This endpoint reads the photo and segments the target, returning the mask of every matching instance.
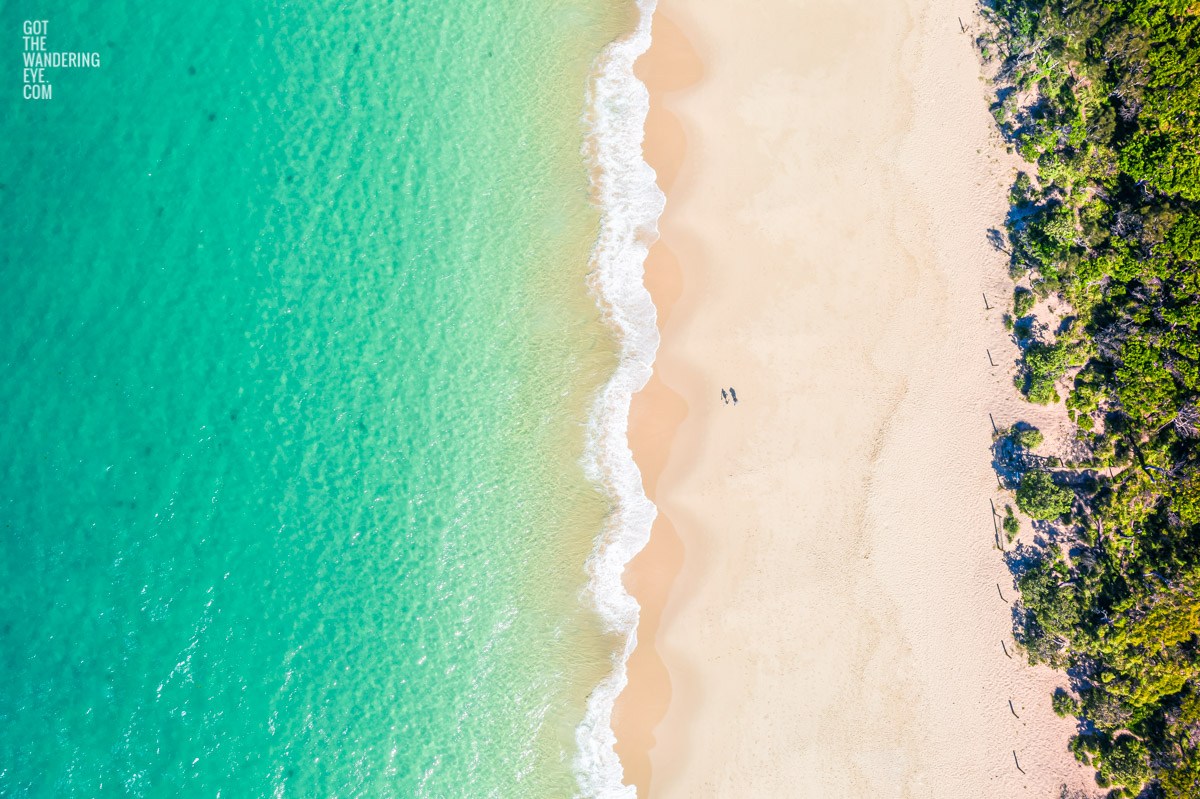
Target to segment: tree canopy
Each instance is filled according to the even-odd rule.
[[[1015,176],[1006,231],[1011,276],[1030,285],[1013,293],[1014,335],[1024,350],[1017,385],[1028,401],[1044,404],[1062,402],[1075,425],[1072,472],[1057,473],[1058,459],[1028,456],[1017,490],[1017,507],[1056,531],[1032,565],[1021,566],[1017,638],[1031,661],[1076,668],[1075,694],[1055,698],[1056,709],[1077,714],[1089,723],[1071,746],[1080,760],[1096,769],[1099,784],[1131,797],[1149,780],[1169,799],[1200,798],[1200,451],[1200,92],[1200,4],[1191,0],[996,0],[978,45],[996,69],[994,119],[1007,140],[1033,167]],[[1036,307],[1061,316],[1054,321],[1027,316]]]

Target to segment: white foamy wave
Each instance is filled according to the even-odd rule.
[[[593,197],[601,211],[601,229],[591,257],[590,286],[621,347],[618,369],[596,397],[588,423],[588,444],[584,462],[586,475],[607,491],[613,506],[588,564],[589,580],[585,595],[624,643],[613,655],[613,671],[589,696],[584,720],[576,730],[578,752],[575,765],[581,796],[603,799],[635,799],[637,790],[623,784],[623,770],[615,751],[611,717],[615,700],[626,684],[626,661],[636,645],[639,604],[624,588],[622,574],[626,564],[646,545],[657,510],[646,496],[626,437],[631,397],[648,381],[659,342],[655,307],[643,283],[644,264],[650,245],[658,238],[657,223],[666,199],[655,183],[656,175],[643,158],[644,125],[649,108],[649,92],[633,72],[634,61],[650,46],[650,27],[656,0],[639,0],[639,22],[634,32],[608,45],[595,63],[588,92],[584,154],[591,168]]]

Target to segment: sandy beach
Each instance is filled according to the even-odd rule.
[[[1099,791],[1065,748],[1074,723],[1052,715],[1049,697],[1061,678],[1012,654],[1012,582],[996,544],[990,500],[1003,507],[989,455],[992,427],[1034,417],[1011,388],[1014,347],[999,321],[1011,294],[1004,256],[988,247],[986,230],[1003,222],[1015,162],[994,134],[971,33],[975,6],[965,0],[843,3],[771,0],[750,7],[708,0],[662,0],[654,18],[654,45],[637,67],[653,96],[645,151],[669,200],[646,271],[663,338],[653,378],[631,409],[631,446],[659,515],[650,543],[626,571],[626,584],[643,606],[638,646],[613,720],[627,780],[642,797],[1059,797],[1062,785],[1087,797]],[[723,403],[720,390],[733,387],[739,402]]]

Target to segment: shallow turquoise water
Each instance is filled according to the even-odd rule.
[[[0,105],[0,198],[7,226],[0,250],[0,461],[4,531],[0,576],[0,794],[6,796],[561,796],[573,793],[574,729],[612,648],[579,596],[587,554],[607,506],[579,469],[587,399],[612,368],[615,351],[583,282],[596,222],[579,153],[585,73],[597,53],[627,22],[611,3],[592,1],[131,3],[92,2],[6,4],[1,24],[16,32],[23,18],[48,19],[50,49],[100,51],[101,69],[53,71],[53,101],[21,101],[15,70]]]

